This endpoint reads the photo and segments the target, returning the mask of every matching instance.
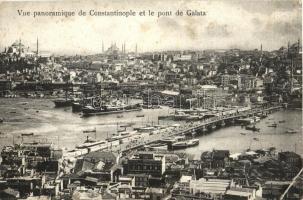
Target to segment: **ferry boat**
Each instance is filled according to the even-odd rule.
[[[194,146],[197,146],[199,143],[199,139],[190,139],[192,140],[184,141],[176,142],[172,144],[172,148],[173,150],[182,149]]]
[[[177,139],[169,138],[164,138],[160,140],[162,142],[166,144],[171,144],[177,141],[175,140]]]
[[[186,141],[182,141],[180,142],[176,142],[172,144],[172,149],[175,150],[187,148],[187,142]]]
[[[151,132],[155,130],[156,130],[156,128],[152,126],[147,126],[143,127],[137,127],[133,129],[139,132]]]
[[[154,144],[146,145],[143,147],[149,150],[168,150],[168,145],[164,143],[156,143]]]
[[[87,140],[82,144],[76,146],[77,149],[81,149],[86,148],[97,146],[104,146],[105,149],[107,146],[107,141],[102,140],[96,141],[88,137],[87,136]]]
[[[121,131],[123,132],[118,132],[118,133],[113,135],[112,137],[107,139],[108,142],[110,142],[123,139],[128,138],[136,134],[138,132],[136,131]]]
[[[86,106],[82,108],[83,117],[84,116],[101,115],[113,114],[116,113],[116,114],[120,113],[138,111],[142,110],[141,104],[135,104],[133,105],[127,105],[115,106],[105,105],[100,107]]]
[[[252,118],[245,118],[241,119],[237,119],[237,122],[241,124],[250,124],[255,122],[256,121]]]
[[[34,136],[34,133],[22,133],[21,136]]]

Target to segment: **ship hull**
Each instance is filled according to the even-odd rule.
[[[185,142],[179,143],[181,142],[173,143],[172,146],[172,150],[176,150],[183,149],[190,147],[196,146],[199,145],[199,140],[195,140],[197,139],[193,140],[190,140]]]
[[[72,100],[55,100],[53,101],[55,105],[55,107],[67,107],[72,106]]]
[[[72,103],[72,112],[81,112],[82,110],[82,105],[79,103]]]
[[[187,144],[183,144],[175,145],[173,144],[172,146],[172,150],[176,150],[183,149],[187,148]]]
[[[117,114],[126,112],[141,111],[142,109],[141,107],[137,106],[128,106],[128,107],[116,109],[111,109],[93,108],[88,108],[86,107],[82,108],[82,110],[83,116],[87,116],[102,115]]]

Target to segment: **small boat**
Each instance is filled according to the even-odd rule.
[[[76,146],[77,149],[82,149],[92,147],[98,146],[101,147],[105,147],[103,148],[107,147],[107,143],[108,145],[107,141],[101,140],[97,141],[90,138],[86,138],[88,139],[82,144]]]
[[[117,115],[117,118],[123,118],[123,115]]]
[[[155,130],[157,128],[150,126],[152,127],[147,126],[145,127],[138,127],[133,129],[136,130],[139,132],[151,132]]]
[[[246,133],[239,133],[242,135],[246,135]]]
[[[131,122],[126,124],[120,125],[121,129],[122,128],[130,127],[136,124]]]
[[[237,122],[241,124],[246,124],[244,125],[255,123],[256,122],[255,119],[251,118],[245,118],[241,119],[237,119]]]
[[[293,129],[290,129],[285,132],[288,134],[298,133],[297,132],[297,131]]]
[[[259,141],[259,139],[257,138],[252,138],[254,139],[252,140]]]
[[[137,117],[144,117],[146,115],[142,114],[138,114],[138,115],[135,116]]]
[[[254,122],[259,122],[261,118],[257,116],[253,117]]]
[[[281,121],[278,122],[280,123],[285,123],[286,121],[285,120],[281,120]]]
[[[187,142],[187,147],[190,147],[199,145],[199,139],[192,139]]]
[[[258,128],[254,125],[249,125],[244,128],[247,130],[256,131],[260,131],[260,128]]]
[[[96,128],[92,129],[84,130],[83,133],[87,133],[96,132]]]
[[[277,123],[274,123],[270,125],[267,127],[271,127],[276,128],[277,127]]]
[[[34,136],[34,133],[22,133],[21,136]]]
[[[172,149],[174,150],[187,148],[187,142],[183,141],[179,142],[177,142],[172,144]]]
[[[16,104],[20,105],[27,105],[29,103],[27,102],[21,102]]]
[[[163,143],[154,143],[156,144],[145,145],[144,148],[151,150],[168,150],[168,148],[167,144]]]

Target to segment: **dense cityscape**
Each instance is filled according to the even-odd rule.
[[[0,56],[0,94],[3,105],[1,115],[1,139],[14,137],[12,143],[2,142],[0,173],[0,199],[172,199],[201,199],[205,200],[218,199],[301,199],[303,194],[302,152],[290,151],[270,146],[255,149],[251,145],[243,152],[233,152],[229,149],[214,149],[198,152],[198,158],[186,153],[185,149],[195,148],[203,138],[219,129],[236,126],[243,130],[238,137],[253,134],[250,143],[260,142],[263,129],[258,126],[261,120],[272,130],[281,129],[280,126],[288,123],[287,119],[278,121],[272,119],[273,113],[283,110],[302,110],[302,49],[300,41],[289,43],[274,51],[264,51],[261,43],[259,48],[251,50],[227,49],[186,51],[138,52],[137,44],[134,50],[127,48],[127,43],[122,43],[120,49],[114,41],[107,49],[102,41],[102,53],[93,55],[58,56],[39,50],[39,39],[37,38],[36,47],[26,47],[26,42],[20,39],[4,49]],[[49,109],[55,112],[75,113],[74,117],[83,120],[93,118],[100,121],[110,116],[125,121],[99,141],[99,128],[91,126],[80,131],[87,138],[83,143],[73,144],[72,148],[67,148],[58,136],[58,143],[50,139],[50,135],[39,136],[37,132],[25,132],[12,136],[9,131],[5,131],[6,124],[31,119],[20,114],[34,109],[34,115],[44,114],[44,109],[30,102],[51,102]],[[302,124],[298,124],[300,129],[288,128],[282,133],[288,135],[296,135],[297,140],[302,141]],[[159,114],[156,120],[149,120],[149,114],[164,109],[170,109],[164,114]],[[142,123],[134,123],[127,113],[136,113],[133,118],[142,119]],[[13,111],[7,108],[14,107]]]

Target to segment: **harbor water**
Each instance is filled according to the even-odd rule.
[[[195,158],[199,158],[202,151],[208,151],[214,149],[222,150],[222,149],[231,151],[231,153],[242,152],[248,149],[265,149],[271,147],[275,147],[279,151],[293,151],[303,155],[303,146],[301,145],[303,141],[302,126],[302,110],[282,110],[271,114],[266,118],[262,119],[256,123],[256,127],[261,129],[259,132],[254,132],[249,130],[245,130],[245,127],[237,126],[232,126],[219,129],[214,131],[207,135],[200,137],[199,146],[186,149],[185,151],[186,153],[194,155]],[[297,131],[295,133],[286,133],[289,129]],[[277,123],[277,128],[270,127],[273,123]]]
[[[121,128],[120,126],[129,123],[135,124],[132,126],[142,126],[146,124],[164,124],[181,123],[170,121],[158,121],[158,116],[167,115],[174,110],[167,108],[145,110],[120,114],[116,114],[99,116],[94,116],[86,118],[82,118],[79,113],[72,113],[70,108],[54,108],[53,102],[48,99],[32,99],[18,98],[6,99],[2,98],[0,101],[0,118],[4,119],[4,122],[0,124],[0,148],[4,146],[26,140],[47,140],[52,142],[60,147],[68,149],[72,149],[77,145],[83,143],[87,136],[98,139],[105,139],[112,136]],[[193,147],[183,150],[187,153],[191,154],[196,158],[200,158],[201,152],[216,149],[229,149],[232,153],[244,151],[249,148],[256,149],[274,147],[279,151],[295,151],[303,156],[302,137],[302,110],[282,110],[271,114],[256,124],[260,131],[256,132],[250,131],[240,126],[233,126],[217,129],[206,135],[199,137],[200,142],[198,146]],[[21,133],[34,133],[33,137],[21,137]],[[82,132],[96,128],[96,132],[86,133]],[[286,133],[289,129],[296,130],[296,133]],[[269,127],[272,123],[277,123],[277,128]]]

